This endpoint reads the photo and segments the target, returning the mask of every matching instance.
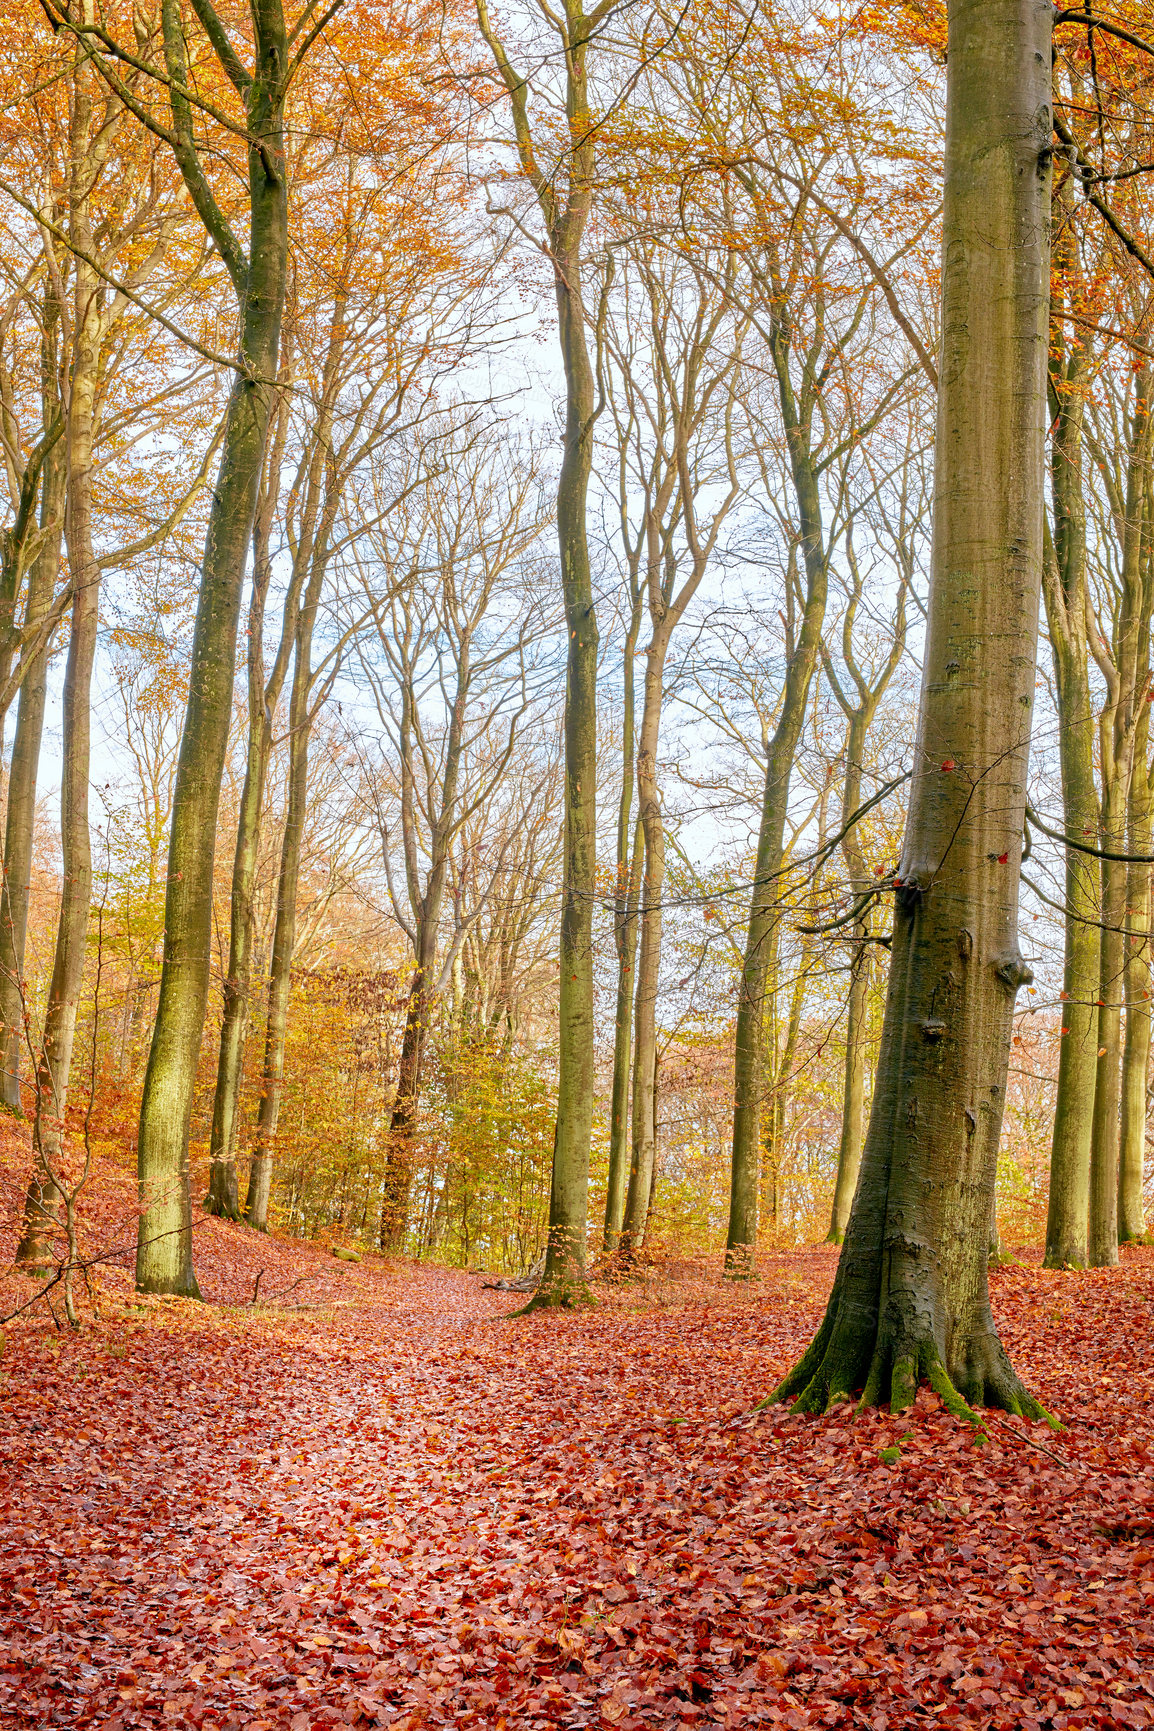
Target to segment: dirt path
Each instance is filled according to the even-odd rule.
[[[754,1297],[670,1290],[667,1305],[628,1310],[619,1298],[589,1315],[504,1322],[509,1297],[481,1293],[474,1279],[426,1270],[348,1269],[344,1308],[279,1316],[175,1303],[119,1311],[73,1340],[33,1323],[10,1331],[0,1398],[0,1725],[9,1726],[310,1728],[331,1725],[463,1726],[858,1725],[901,1731],[913,1724],[1016,1726],[1154,1725],[1154,1568],[1151,1561],[1153,1255],[1140,1251],[1114,1276],[1063,1277],[1018,1270],[998,1276],[998,1308],[1011,1348],[1044,1398],[1072,1422],[1059,1437],[1033,1432],[1064,1466],[998,1425],[982,1450],[930,1401],[909,1418],[733,1421],[779,1375],[815,1324],[833,1259],[822,1251],[778,1259]],[[278,1279],[298,1264],[322,1278],[314,1253],[283,1246]]]

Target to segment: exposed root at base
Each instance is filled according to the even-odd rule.
[[[596,1302],[587,1283],[583,1281],[553,1281],[549,1286],[542,1284],[524,1306],[508,1314],[509,1318],[525,1317],[546,1309],[574,1310],[594,1307]]]
[[[980,1407],[996,1408],[1031,1421],[1041,1420],[1058,1430],[1061,1423],[1029,1393],[1018,1378],[996,1336],[972,1343],[964,1380],[950,1377],[933,1338],[893,1339],[875,1336],[863,1377],[863,1342],[837,1327],[828,1313],[810,1348],[781,1384],[753,1409],[755,1413],[774,1403],[791,1402],[791,1413],[823,1413],[856,1400],[856,1412],[888,1403],[891,1413],[903,1413],[913,1405],[919,1385],[926,1382],[954,1417],[985,1433]]]

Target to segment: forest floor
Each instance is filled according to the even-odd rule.
[[[995,1310],[1012,1358],[1065,1427],[1059,1433],[993,1417],[982,1444],[925,1393],[906,1416],[743,1417],[781,1375],[815,1329],[836,1261],[827,1249],[772,1255],[759,1282],[735,1293],[709,1268],[668,1268],[579,1314],[508,1319],[517,1301],[462,1273],[374,1261],[339,1263],[327,1251],[207,1220],[196,1227],[197,1267],[207,1302],[133,1299],[127,1267],[100,1270],[98,1319],[59,1333],[41,1302],[10,1323],[0,1370],[0,1726],[219,1728],[436,1727],[862,1726],[888,1731],[914,1726],[1154,1726],[1154,1250],[1127,1251],[1120,1270],[1079,1276],[1044,1273],[1035,1260],[994,1274]],[[8,1275],[4,1311],[27,1283]],[[115,1170],[102,1193],[120,1205]]]

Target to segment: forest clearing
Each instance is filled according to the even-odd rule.
[[[992,1414],[981,1445],[927,1390],[905,1415],[747,1416],[795,1357],[820,1319],[837,1255],[831,1248],[771,1255],[756,1286],[723,1283],[717,1263],[598,1292],[596,1309],[509,1320],[517,1300],[456,1269],[335,1261],[327,1251],[206,1219],[196,1251],[207,1302],[135,1297],[127,1267],[100,1270],[100,1319],[76,1336],[43,1318],[10,1325],[0,1387],[0,1723],[9,1726],[280,1728],[433,1727],[867,1726],[1147,1726],[1154,1722],[1154,1378],[1149,1352],[1154,1250],[1128,1250],[1120,1272],[1071,1277],[1015,1262],[993,1276],[994,1315],[1012,1354],[1064,1427],[1061,1432]],[[259,1268],[269,1302],[248,1304]]]

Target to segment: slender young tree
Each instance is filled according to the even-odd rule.
[[[1144,1190],[1149,1060],[1151,1041],[1151,868],[1148,862],[1154,840],[1154,783],[1149,756],[1149,705],[1144,703],[1139,712],[1127,831],[1127,850],[1138,857],[1127,869],[1125,935],[1125,1043],[1123,1053],[1121,1096],[1121,1130],[1118,1184],[1118,1234],[1120,1243],[1142,1242],[1145,1237]]]
[[[1091,351],[1088,335],[1071,342],[1061,315],[1079,294],[1078,259],[1071,221],[1072,191],[1066,174],[1055,189],[1058,270],[1055,281],[1049,373],[1051,511],[1045,527],[1043,590],[1059,718],[1059,750],[1065,831],[1072,836],[1098,832],[1099,806],[1095,774],[1095,711],[1090,688],[1087,625],[1086,527],[1083,460],[1083,419]],[[1045,1259],[1049,1267],[1084,1267],[1088,1257],[1090,1154],[1098,1029],[1099,930],[1097,873],[1089,857],[1067,848],[1065,860],[1064,954],[1059,1067],[1052,1136]]]
[[[1118,1264],[1118,1213],[1122,1078],[1122,1013],[1127,965],[1126,944],[1128,873],[1137,868],[1125,862],[1131,806],[1131,789],[1150,674],[1149,638],[1154,600],[1143,558],[1150,481],[1152,372],[1147,362],[1132,377],[1130,411],[1109,448],[1100,433],[1087,427],[1116,548],[1116,580],[1109,585],[1110,626],[1105,629],[1091,610],[1088,644],[1105,685],[1105,700],[1098,716],[1098,754],[1101,783],[1099,834],[1101,844],[1097,1056],[1089,1172],[1089,1261],[1094,1267]]]
[[[862,1171],[825,1319],[809,1349],[774,1394],[817,1412],[860,1391],[863,1403],[908,1407],[922,1377],[959,1413],[983,1402],[1035,1417],[1043,1412],[1013,1371],[995,1328],[988,1297],[987,1243],[1016,992],[1031,975],[1017,944],[1017,905],[1041,579],[1047,340],[1052,8],[1042,0],[950,0],[942,253],[942,327],[931,582],[915,766],[902,856],[896,880],[892,958],[880,1055]]]
[[[38,647],[21,680],[6,802],[2,888],[0,892],[0,1014],[6,1034],[2,1086],[3,1105],[13,1114],[23,1115],[20,1080],[26,1045],[24,971],[33,849],[37,779],[47,690],[49,649],[47,641]],[[27,623],[40,641],[40,627],[52,610],[59,574],[66,487],[66,449],[59,435],[44,456],[39,489],[39,525],[42,539],[28,568],[25,610]],[[43,435],[62,431],[61,368],[61,308],[51,276],[42,301],[40,339],[41,377],[41,416]],[[26,525],[32,520],[35,495],[32,491],[25,516]],[[38,1173],[32,1183],[52,1183],[48,1173]],[[45,1206],[44,1196],[31,1199],[37,1212]],[[22,480],[21,494],[28,492],[27,470]]]
[[[851,894],[858,900],[871,888],[858,827],[852,822],[861,804],[867,742],[879,706],[904,656],[907,624],[906,601],[913,573],[908,523],[903,523],[896,538],[900,573],[891,644],[877,666],[864,665],[861,651],[855,644],[854,631],[865,593],[864,575],[854,551],[852,532],[847,531],[846,546],[850,581],[841,629],[841,660],[848,678],[843,684],[825,647],[822,656],[826,678],[846,719],[841,811],[842,845]],[[846,1046],[841,1133],[828,1243],[842,1243],[858,1178],[865,1123],[866,1026],[870,978],[871,938],[869,909],[863,908],[851,925],[850,984],[846,1007]],[[900,504],[907,504],[903,483]]]
[[[723,268],[716,283],[713,272],[651,244],[638,243],[623,261],[623,269],[633,279],[639,311],[626,298],[621,320],[641,317],[648,335],[644,356],[630,351],[607,325],[605,336],[618,391],[631,406],[625,423],[635,431],[627,458],[644,545],[641,560],[649,622],[640,724],[636,738],[636,783],[644,853],[634,999],[632,1148],[621,1235],[621,1247],[632,1254],[641,1248],[649,1216],[656,1152],[657,1005],[662,942],[662,904],[665,882],[665,825],[658,778],[658,754],[668,658],[673,638],[704,578],[723,527],[741,493],[734,413],[747,321],[732,312],[732,285]]]
[[[589,98],[588,63],[590,48],[617,0],[602,0],[587,13],[581,0],[563,0],[559,9],[537,0],[539,16],[557,41],[563,68],[563,141],[552,163],[542,155],[551,124],[535,130],[529,106],[534,84],[514,67],[483,0],[477,0],[478,21],[508,95],[519,165],[539,207],[558,309],[558,335],[566,385],[566,422],[557,496],[557,531],[568,640],[565,710],[565,846],[559,962],[559,1075],[546,1268],[531,1306],[572,1304],[585,1292],[589,1164],[594,1102],[594,1013],[592,915],[596,892],[596,686],[599,642],[588,547],[586,513],[597,405],[583,294],[583,244],[595,194],[597,123]]]
[[[543,629],[542,611],[524,597],[531,554],[549,518],[541,516],[535,465],[494,444],[492,433],[448,425],[415,462],[421,477],[382,531],[367,536],[358,558],[362,595],[373,622],[357,649],[383,731],[381,761],[365,770],[366,798],[378,833],[393,916],[412,946],[412,969],[389,1133],[380,1230],[381,1249],[397,1255],[405,1242],[426,1045],[431,1013],[450,976],[466,932],[458,925],[446,956],[439,956],[442,920],[450,887],[454,843],[463,826],[496,796],[533,701],[530,678],[535,644]],[[505,610],[514,584],[520,593],[515,616]]]

